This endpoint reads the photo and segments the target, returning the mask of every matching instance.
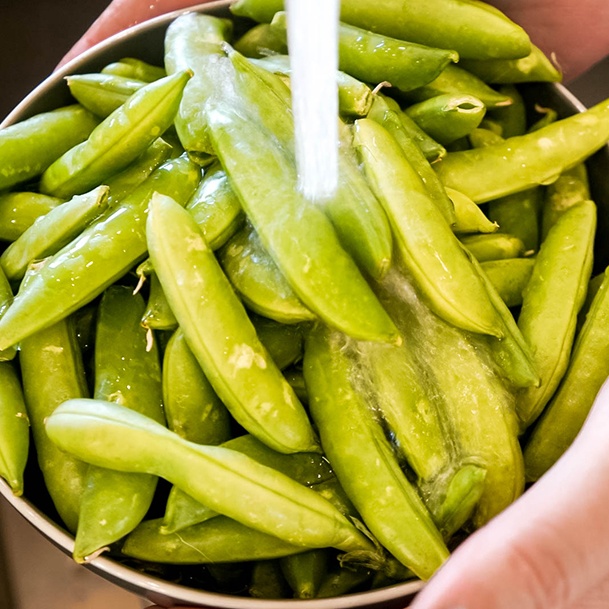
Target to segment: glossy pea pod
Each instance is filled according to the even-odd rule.
[[[183,156],[166,162],[128,196],[101,218],[88,227],[81,235],[50,258],[23,283],[8,312],[11,316],[0,319],[0,350],[18,343],[24,338],[70,314],[94,299],[107,287],[126,274],[146,253],[145,221],[149,198],[154,191],[167,194],[184,204],[192,194],[200,179],[200,168]]]
[[[592,302],[582,327],[574,344],[568,367],[557,390],[527,438],[524,451],[527,480],[536,481],[555,463],[571,444],[581,429],[599,391],[609,374],[609,345],[607,329],[609,322],[609,289],[608,272],[605,271],[602,283]]]
[[[177,329],[178,323],[168,302],[156,273],[152,269],[148,275],[149,287],[148,297],[146,303],[146,307],[142,314],[141,321],[141,325],[149,331],[149,340],[153,340],[152,330],[164,330],[171,331]]]
[[[241,96],[243,92],[233,78],[227,80],[209,107],[210,129],[216,150],[242,203],[244,210],[259,234],[263,244],[298,296],[308,308],[331,324],[355,336],[376,340],[397,340],[394,327],[351,257],[343,249],[333,226],[320,207],[307,202],[297,189],[297,175],[289,153],[279,146],[276,139],[259,121],[250,104],[244,105]],[[265,107],[266,99],[275,94],[259,86],[256,90],[260,109]],[[259,166],[255,172],[248,169],[252,154],[259,159]],[[227,57],[225,69],[230,71],[232,62]],[[230,93],[232,86],[238,87]]]
[[[12,287],[4,272],[0,269],[0,319],[4,314],[12,303],[14,297]],[[15,347],[10,347],[0,351],[0,361],[9,361],[15,358],[17,350]]]
[[[183,71],[149,84],[138,91],[97,126],[85,141],[69,150],[46,169],[41,178],[40,185],[41,192],[66,198],[85,192],[125,168],[149,147],[173,122],[185,86],[191,76],[189,72]]]
[[[13,191],[0,194],[0,240],[11,242],[15,240],[40,217],[64,202],[62,199],[28,191]]]
[[[215,391],[237,421],[248,431],[281,452],[316,450],[317,442],[304,409],[261,343],[252,324],[192,216],[169,197],[154,195],[151,201],[147,227],[147,239],[150,258],[172,309],[191,349]]]
[[[99,122],[96,116],[78,104],[74,104],[36,115],[0,130],[0,165],[2,169],[0,176],[0,191],[40,176],[46,169],[71,148],[87,139]]]
[[[139,80],[150,83],[165,77],[167,74],[164,67],[152,64],[136,57],[124,57],[119,60],[106,65],[101,70],[102,74],[116,75]]]
[[[498,337],[502,336],[501,324],[484,288],[466,256],[462,252],[457,239],[435,204],[430,198],[423,182],[403,154],[397,142],[381,125],[370,119],[361,119],[355,122],[355,145],[361,156],[365,171],[379,199],[384,206],[390,220],[401,257],[412,274],[430,306],[438,315],[461,328]],[[468,286],[467,291],[463,291],[464,284]]]
[[[59,449],[46,434],[45,421],[61,403],[69,399],[88,397],[89,392],[81,350],[77,339],[74,317],[69,317],[24,339],[20,344],[19,360],[26,405],[39,467],[44,479],[45,486],[57,511],[66,528],[72,533],[76,532],[88,464]]]
[[[257,530],[278,537],[286,542],[304,547],[334,547],[344,552],[361,552],[377,556],[372,542],[327,501],[310,489],[236,451],[220,447],[198,445],[184,440],[164,426],[137,412],[114,403],[97,400],[71,400],[62,404],[46,421],[47,434],[63,449],[101,467],[110,467],[118,470],[152,474],[165,478],[201,502],[223,514]]]
[[[591,276],[593,259],[593,248],[597,218],[596,205],[590,200],[578,203],[565,212],[550,230],[539,251],[531,277],[523,294],[523,301],[518,320],[518,325],[530,347],[541,378],[541,386],[528,388],[517,397],[516,407],[522,431],[531,425],[539,416],[555,391],[567,368],[576,328],[578,314],[585,300],[588,283]]]
[[[417,492],[400,469],[390,446],[370,406],[353,387],[350,380],[351,362],[344,350],[345,336],[318,326],[308,335],[305,349],[304,372],[310,397],[310,411],[319,431],[323,448],[339,480],[370,531],[393,556],[423,579],[428,579],[448,556],[448,551],[440,534]],[[367,471],[367,476],[361,476],[361,471]]]
[[[113,285],[105,291],[99,304],[95,343],[94,398],[101,400],[107,400],[135,410],[160,423],[165,424],[163,406],[159,354],[157,347],[148,348],[145,329],[141,327],[140,320],[145,304],[141,295],[134,295],[128,286]],[[85,562],[133,530],[145,516],[150,507],[157,485],[157,477],[149,474],[118,472],[90,464],[85,477],[85,487],[81,500],[78,524],[72,556],[78,562]]]
[[[524,290],[531,276],[535,262],[535,258],[531,257],[525,258],[510,258],[498,260],[493,260],[481,263],[481,267],[501,298],[509,308],[517,307],[522,304]]]
[[[270,23],[259,23],[254,25],[242,34],[234,43],[235,50],[250,58],[264,58],[275,55],[288,55],[288,47],[286,37],[282,31],[272,27]]]
[[[283,324],[262,316],[251,314],[250,318],[261,341],[280,370],[283,370],[301,360],[303,352],[304,337],[306,330],[306,324]]]
[[[481,208],[468,197],[450,188],[446,188],[445,190],[453,204],[455,213],[455,222],[452,226],[453,232],[458,235],[476,234],[480,233],[485,234],[495,233],[500,227],[497,223],[490,220]]]
[[[525,246],[522,240],[516,236],[499,231],[493,233],[461,236],[460,241],[479,262],[509,258],[521,257],[525,255]]]
[[[492,109],[488,113],[489,128],[494,128],[496,132],[500,137],[507,138],[523,135],[527,132],[527,123],[528,121],[526,105],[523,97],[516,84],[509,84],[498,85],[498,90],[510,96],[512,100],[512,104],[508,106]]]
[[[333,557],[330,551],[325,549],[316,549],[282,558],[279,562],[281,570],[293,593],[294,598],[303,599],[313,598],[317,597],[318,592]]]
[[[603,101],[588,110],[557,121],[536,131],[507,139],[504,143],[489,147],[451,153],[441,163],[433,165],[444,184],[467,195],[476,202],[480,203],[539,185],[552,183],[566,170],[578,164],[605,144],[609,138],[609,101]]]
[[[461,2],[457,0],[431,0],[425,3],[410,3],[406,5],[400,0],[389,0],[378,5],[366,3],[356,0],[344,0],[341,4],[341,19],[347,23],[380,32],[393,37],[439,48],[455,49],[461,57],[489,58],[494,57],[516,58],[525,56],[530,52],[531,46],[529,38],[525,31],[496,9],[483,3]],[[270,22],[277,11],[284,9],[284,0],[238,0],[231,5],[232,14],[253,19],[259,22]]]
[[[58,251],[77,236],[93,221],[97,218],[107,209],[109,188],[105,186],[100,186],[82,195],[75,195],[72,199],[53,209],[43,216],[39,218],[19,237],[4,250],[0,256],[0,264],[9,281],[18,281],[22,279],[29,265],[42,260]]]

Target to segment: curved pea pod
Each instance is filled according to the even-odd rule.
[[[562,74],[559,68],[538,47],[532,44],[530,53],[526,57],[515,59],[490,59],[486,60],[464,59],[460,62],[464,68],[471,72],[487,83],[496,84],[508,84],[532,82],[561,82]]]
[[[207,119],[201,106],[209,96],[211,87],[220,81],[215,77],[215,62],[221,52],[220,44],[232,38],[233,25],[231,21],[208,15],[191,12],[177,17],[168,27],[164,40],[165,50],[164,55],[165,67],[168,74],[178,73],[184,70],[192,70],[193,76],[185,87],[175,121],[175,127],[180,141],[187,152],[213,156],[214,152],[208,133]]]
[[[163,401],[168,427],[182,437],[195,443],[216,445],[228,440],[230,436],[230,422],[228,411],[211,386],[188,345],[181,329],[177,329],[170,338],[165,348],[163,359]]]
[[[308,335],[305,349],[304,372],[310,397],[310,411],[319,431],[323,448],[340,482],[370,531],[393,556],[423,579],[428,579],[449,555],[440,534],[417,492],[402,472],[370,406],[351,384],[350,376],[352,363],[345,353],[345,336],[318,326]],[[367,471],[367,476],[361,476],[361,471]]]
[[[6,248],[0,257],[0,264],[9,281],[17,281],[22,279],[29,265],[55,253],[79,235],[89,224],[103,213],[108,208],[108,196],[109,190],[107,186],[100,186],[82,195],[75,195],[71,200],[56,207],[43,216],[39,217],[23,234]]]
[[[121,106],[100,123],[91,133],[85,141],[69,150],[45,170],[41,178],[40,187],[41,192],[66,198],[85,192],[119,171],[125,168],[141,154],[172,124],[180,102],[184,88],[191,76],[191,72],[183,71],[146,85],[132,96],[127,103]]]
[[[460,237],[460,241],[479,262],[524,256],[525,252],[525,246],[521,239],[515,236],[501,232],[496,232],[488,234],[467,235]]]
[[[201,229],[210,247],[215,250],[225,244],[237,231],[243,225],[244,215],[238,198],[231,187],[228,177],[218,162],[210,166],[205,173],[196,191],[186,205],[186,209],[190,212]]]
[[[165,295],[157,275],[152,271],[149,276],[149,291],[145,309],[142,314],[141,320],[141,325],[148,330],[175,330],[178,324]]]
[[[363,3],[359,0],[342,0],[341,5],[341,19],[348,23],[380,32],[401,39],[441,48],[456,49],[462,57],[486,58],[491,57],[525,57],[530,51],[530,40],[525,31],[496,9],[479,2],[461,2],[457,0],[433,0],[423,3],[409,3],[405,5],[401,0],[388,0],[379,5]],[[259,22],[270,22],[276,12],[283,9],[284,0],[238,0],[230,6],[233,14],[254,19]]]
[[[504,143],[485,148],[480,148],[448,154],[441,163],[433,164],[444,185],[469,195],[477,204],[542,184],[549,184],[556,180],[560,174],[578,164],[605,144],[609,138],[609,99],[581,113],[564,118],[533,132],[507,139]]]
[[[246,525],[295,545],[306,547],[334,547],[345,552],[360,551],[376,555],[372,542],[327,501],[310,489],[236,451],[219,447],[198,445],[184,440],[160,424],[137,412],[114,403],[97,400],[71,400],[62,404],[46,421],[47,434],[63,449],[101,467],[111,467],[117,470],[153,474],[166,479],[209,507]]]
[[[76,336],[75,319],[70,317],[23,340],[20,347],[19,360],[27,412],[29,417],[38,464],[43,475],[45,486],[60,517],[68,530],[72,533],[76,531],[81,500],[85,485],[85,480],[88,464],[59,449],[48,437],[44,426],[46,420],[59,404],[68,399],[85,397],[89,394],[81,350]]]
[[[250,106],[244,107],[232,94],[226,97],[228,91],[222,91],[210,106],[210,127],[216,151],[226,170],[246,212],[263,244],[298,296],[307,307],[330,324],[358,337],[374,340],[398,340],[393,325],[351,257],[344,250],[330,221],[321,208],[309,202],[298,192],[295,166],[277,143],[276,138],[267,131],[251,113]],[[258,167],[252,172],[248,158],[258,157]]]
[[[101,69],[101,74],[116,75],[139,80],[150,83],[160,79],[167,75],[165,69],[161,66],[151,64],[136,57],[124,57],[119,60],[108,64]]]
[[[536,481],[555,463],[571,444],[581,429],[599,391],[609,374],[609,345],[607,328],[609,327],[609,289],[608,274],[605,270],[603,281],[592,303],[580,332],[576,339],[567,369],[561,383],[528,437],[524,449],[526,475],[528,480]]]
[[[562,213],[571,206],[579,202],[590,199],[590,189],[586,165],[581,163],[562,173],[557,180],[548,186],[545,191],[541,214],[541,240],[545,239],[551,227]]]
[[[34,223],[36,219],[52,210],[64,201],[58,198],[34,192],[25,191],[21,192],[16,191],[0,194],[0,239],[11,242],[15,240],[29,227]]]
[[[29,422],[20,379],[12,362],[0,362],[0,477],[5,480],[15,495],[20,496],[24,490],[24,475],[29,449]]]
[[[147,237],[150,256],[171,307],[191,349],[215,391],[237,421],[248,431],[281,452],[294,452],[316,449],[317,443],[306,412],[261,343],[252,324],[192,216],[170,198],[160,195],[152,197],[147,225]]]
[[[533,122],[528,129],[528,131],[534,131],[546,126],[559,119],[558,112],[553,108],[545,107],[535,104],[535,112],[541,115],[538,119]]]
[[[454,206],[456,220],[452,228],[453,232],[458,235],[477,233],[489,234],[494,233],[499,229],[499,225],[495,222],[490,220],[480,207],[468,197],[448,187],[446,191]]]
[[[522,305],[523,292],[531,276],[535,262],[535,258],[530,257],[526,258],[511,258],[482,262],[481,267],[501,298],[509,308]]]
[[[501,142],[505,139],[501,135],[492,130],[487,127],[483,126],[484,120],[479,127],[474,129],[468,134],[468,138],[471,148],[479,148],[493,145]]]
[[[482,101],[472,95],[448,93],[436,96],[411,105],[405,108],[404,112],[435,140],[446,146],[466,136],[475,128],[479,126],[486,113],[486,107]]]
[[[304,333],[302,325],[288,324],[282,324],[270,319],[255,314],[251,314],[250,318],[261,341],[280,370],[283,370],[297,362],[302,358],[303,350]]]
[[[588,283],[592,273],[593,247],[597,218],[596,205],[591,201],[583,201],[573,206],[563,214],[549,232],[538,253],[531,277],[523,294],[523,302],[517,323],[530,347],[541,378],[541,386],[529,388],[518,396],[516,406],[522,429],[526,429],[537,419],[555,391],[567,368],[576,328],[578,314],[585,300]]]
[[[456,65],[448,64],[440,74],[432,81],[426,85],[406,93],[401,97],[411,103],[417,103],[443,94],[464,95],[470,95],[481,101],[487,109],[498,107],[507,106],[512,103],[512,98],[508,95],[494,89],[472,73]]]
[[[220,516],[209,521],[184,529],[178,533],[166,534],[161,532],[161,519],[143,521],[126,539],[121,548],[121,553],[126,556],[148,562],[166,564],[195,564],[232,563],[277,558],[307,551],[306,547],[289,543],[277,537],[246,526],[226,517]]]
[[[271,57],[276,54],[287,55],[288,51],[288,47],[285,34],[276,28],[272,27],[270,23],[259,23],[250,28],[237,39],[234,43],[235,50],[247,57],[252,58],[262,58]]]
[[[183,156],[165,163],[118,205],[88,227],[80,236],[47,260],[45,264],[25,278],[8,312],[10,316],[0,319],[0,350],[14,345],[35,332],[56,322],[90,302],[106,288],[128,272],[146,253],[145,219],[150,196],[155,191],[167,194],[184,204],[197,186],[200,176],[200,168]]]
[[[135,410],[160,423],[164,423],[162,403],[161,374],[158,350],[154,346],[148,348],[145,331],[139,323],[145,304],[141,295],[134,295],[129,287],[116,285],[106,289],[99,305],[95,344],[95,399],[105,399]],[[149,474],[122,472],[90,465],[85,476],[85,487],[82,495],[74,547],[72,555],[77,562],[84,562],[97,555],[111,544],[122,538],[136,527],[149,510],[157,485],[157,477]]]
[[[390,220],[401,256],[432,309],[440,316],[459,327],[475,332],[502,337],[501,323],[482,283],[464,254],[455,235],[437,207],[429,197],[424,184],[402,153],[395,139],[380,125],[370,119],[361,119],[355,122],[355,144],[361,155],[366,173],[377,195],[384,205]],[[468,286],[467,291],[462,290],[464,285]]]
[[[303,599],[315,598],[323,580],[327,574],[328,567],[333,557],[328,549],[323,548],[321,549],[316,549],[282,558],[280,560],[280,568],[293,593],[294,598]]]
[[[0,190],[6,189],[41,175],[46,169],[71,148],[86,140],[99,122],[98,118],[80,105],[74,104],[36,115],[0,130],[0,165],[2,169],[0,176]]]
[[[508,506],[522,493],[524,486],[523,459],[517,436],[518,427],[514,411],[514,397],[489,363],[492,358],[487,341],[474,342],[468,334],[448,324],[433,314],[421,300],[404,275],[396,271],[381,287],[385,294],[382,299],[393,315],[407,342],[412,345],[416,356],[427,374],[432,388],[429,392],[450,425],[459,447],[462,462],[475,464],[486,469],[483,490],[472,517],[472,523],[475,528],[480,527]]]
[[[65,78],[71,94],[79,103],[100,118],[104,119],[124,103],[132,95],[147,84],[147,82],[113,74],[95,73],[70,75]]]

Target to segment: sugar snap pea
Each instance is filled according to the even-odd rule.
[[[445,188],[446,192],[454,206],[456,220],[451,229],[458,235],[481,233],[486,234],[495,232],[499,229],[499,225],[495,222],[490,220],[481,208],[468,197],[450,188]]]
[[[119,204],[91,225],[78,237],[49,259],[23,282],[9,310],[10,316],[0,319],[0,350],[18,343],[24,338],[70,314],[94,299],[108,286],[127,273],[146,253],[145,223],[148,201],[153,191],[165,193],[184,204],[194,191],[200,178],[200,168],[184,156],[166,162]]]
[[[39,217],[47,213],[64,201],[58,198],[45,195],[36,192],[24,191],[13,191],[0,194],[0,239],[7,241],[14,241]]]
[[[191,76],[191,72],[183,71],[164,78],[147,85],[135,93],[126,104],[121,106],[99,124],[84,142],[70,149],[45,170],[41,177],[40,186],[41,192],[66,198],[85,192],[119,171],[124,169],[150,146],[173,122],[185,86]]]
[[[372,542],[327,501],[310,489],[236,451],[219,447],[198,445],[184,440],[160,424],[137,412],[114,403],[97,400],[69,400],[61,405],[46,421],[47,434],[63,449],[99,466],[125,471],[154,474],[165,478],[204,504],[246,525],[294,544],[306,547],[334,547],[345,552],[360,551],[377,556]]]
[[[269,599],[280,599],[288,597],[290,592],[290,588],[282,572],[278,559],[256,560],[252,566],[248,588],[249,595],[254,598]]]
[[[317,442],[304,409],[259,340],[243,306],[237,298],[213,253],[206,244],[203,236],[192,216],[169,197],[154,195],[150,203],[150,210],[146,228],[149,253],[171,307],[192,351],[214,389],[233,416],[245,429],[281,452],[316,450]]]
[[[13,289],[9,281],[4,272],[0,266],[0,317],[2,317],[12,303],[14,297],[13,294]],[[9,361],[14,359],[17,351],[15,347],[11,347],[0,351],[0,361]]]
[[[175,330],[178,324],[165,295],[157,275],[153,270],[149,276],[149,289],[146,307],[142,314],[141,325],[148,330]]]
[[[316,549],[293,555],[280,559],[280,564],[283,574],[291,588],[295,598],[303,599],[316,597],[322,581],[326,575],[331,558],[330,552],[326,549]]]
[[[136,57],[123,57],[118,61],[107,65],[102,68],[101,73],[104,74],[117,75],[129,78],[137,79],[149,83],[159,80],[167,75],[163,67],[151,64]]]
[[[490,127],[495,126],[500,129],[499,135],[504,138],[523,135],[527,130],[527,109],[523,97],[516,84],[511,84],[498,85],[498,90],[511,97],[513,103],[508,106],[490,109],[487,115],[491,122]]]
[[[288,53],[288,47],[286,38],[284,33],[276,28],[272,27],[270,23],[259,23],[250,28],[239,37],[234,43],[235,50],[249,58],[263,58],[275,55],[284,55]]]
[[[303,324],[283,324],[256,314],[251,314],[250,318],[261,341],[278,367],[282,370],[296,363],[302,358],[304,335],[306,330]]]
[[[531,276],[533,268],[536,259],[532,257],[522,258],[511,258],[482,262],[480,266],[495,288],[502,299],[508,307],[516,307],[522,305],[522,294]]]
[[[525,252],[525,245],[519,237],[499,231],[499,232],[484,234],[466,235],[461,237],[460,241],[479,262],[524,256]]]

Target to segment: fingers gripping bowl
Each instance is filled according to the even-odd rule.
[[[451,182],[450,165],[461,147],[483,150],[492,136],[497,147],[509,135],[507,122],[502,123],[502,106],[515,92],[508,87],[495,86],[483,103],[472,95],[448,106],[465,109],[466,122],[459,121],[438,131],[436,122],[424,122],[438,113],[425,102],[425,86],[408,80],[394,96],[379,95],[362,110],[356,108],[346,86],[341,87],[342,107],[358,156],[343,156],[341,170],[347,176],[344,197],[350,204],[327,209],[334,228],[314,210],[298,208],[298,213],[307,214],[299,226],[313,227],[317,244],[324,243],[324,257],[334,251],[333,258],[343,260],[339,273],[315,265],[315,277],[328,279],[303,288],[306,274],[298,275],[298,265],[287,264],[280,269],[298,289],[298,297],[288,297],[273,283],[272,299],[238,281],[257,274],[232,272],[267,248],[284,261],[294,260],[305,244],[295,236],[281,240],[287,229],[264,231],[271,217],[277,215],[278,203],[289,212],[293,201],[294,173],[284,151],[290,148],[290,124],[285,112],[286,90],[284,80],[272,77],[278,71],[287,76],[276,54],[271,72],[261,67],[269,58],[258,58],[259,63],[242,61],[242,55],[224,46],[207,66],[210,74],[223,79],[228,65],[239,77],[231,84],[238,95],[228,99],[207,92],[212,100],[210,114],[218,120],[210,131],[212,147],[190,148],[190,160],[173,152],[191,136],[188,126],[197,120],[196,111],[188,120],[163,123],[185,87],[193,77],[180,71],[180,52],[167,52],[167,46],[190,35],[188,29],[170,28],[185,12],[170,14],[134,28],[96,47],[54,74],[21,103],[5,121],[5,126],[16,124],[41,113],[68,106],[91,85],[90,75],[122,76],[123,58],[137,58],[148,65],[135,77],[133,72],[115,99],[130,97],[148,81],[157,87],[155,95],[129,105],[124,114],[145,117],[155,137],[144,156],[148,167],[160,167],[139,196],[147,204],[152,191],[165,194],[150,202],[143,249],[130,249],[132,241],[121,241],[126,229],[113,211],[136,208],[133,191],[138,192],[138,183],[128,182],[122,166],[104,166],[90,149],[83,147],[69,160],[45,175],[36,188],[70,203],[76,196],[104,201],[97,220],[85,220],[89,232],[94,224],[115,235],[104,247],[108,257],[114,246],[132,256],[124,268],[114,269],[108,258],[96,267],[98,278],[107,272],[101,291],[69,312],[81,332],[76,343],[60,327],[66,308],[32,334],[14,340],[21,345],[17,359],[24,386],[28,378],[36,378],[45,364],[39,353],[70,353],[76,344],[89,360],[83,360],[89,375],[81,376],[76,367],[58,377],[39,379],[25,391],[29,417],[33,424],[35,404],[41,404],[49,393],[61,393],[75,399],[62,407],[61,414],[50,417],[49,432],[68,452],[72,451],[80,458],[70,464],[72,475],[88,460],[93,464],[86,475],[112,489],[120,488],[133,500],[128,511],[132,523],[123,526],[140,532],[99,543],[103,535],[90,526],[86,540],[73,535],[84,512],[52,499],[48,476],[44,480],[37,460],[44,450],[37,442],[31,443],[22,496],[18,496],[19,486],[0,479],[1,494],[39,531],[67,553],[84,562],[92,570],[123,587],[162,605],[180,604],[221,607],[292,606],[296,601],[312,608],[373,606],[400,607],[419,589],[447,554],[471,529],[481,525],[523,491],[525,464],[530,482],[538,476],[540,468],[532,448],[536,429],[530,422],[538,417],[538,394],[531,389],[550,385],[541,362],[533,361],[523,340],[540,340],[532,329],[536,324],[520,319],[525,305],[522,287],[510,293],[512,299],[480,279],[492,275],[492,266],[504,260],[516,261],[534,277],[533,265],[543,252],[522,233],[516,238],[507,229],[510,225],[505,206],[496,200],[520,196],[510,192],[490,193],[468,192],[466,183]],[[605,178],[609,152],[600,142],[585,165],[590,190],[579,198],[596,202],[598,217],[584,204],[575,207],[578,213],[561,222],[562,234],[575,241],[572,250],[580,254],[580,271],[571,282],[566,280],[562,288],[581,295],[572,309],[584,306],[581,286],[591,274],[598,278],[609,260],[604,241],[596,238],[593,269],[587,247],[595,237],[606,232],[609,186]],[[208,512],[196,520],[220,536],[228,526],[238,531],[255,526],[259,534],[246,550],[232,538],[227,552],[211,559],[211,546],[197,550],[199,558],[177,558],[176,538],[193,547],[188,527],[171,534],[167,524],[164,539],[174,541],[149,555],[141,543],[160,538],[156,523],[170,501],[188,501],[188,495],[201,500]],[[517,88],[529,113],[528,128],[544,115],[548,125],[557,124],[556,120],[585,110],[561,85],[528,83]],[[198,190],[201,166],[206,183],[201,200],[224,201],[224,209],[235,209],[222,178],[224,168],[231,175],[231,186],[239,195],[247,221],[239,204],[222,231],[212,232],[207,223],[204,240],[184,217],[183,207],[195,214],[190,197]],[[188,436],[186,421],[176,413],[174,397],[166,394],[162,386],[178,387],[187,378],[195,378],[197,389],[208,388],[209,393],[195,397],[216,413],[215,436],[207,428],[200,437]],[[460,310],[462,289],[457,284],[440,305],[435,291],[439,276],[428,267],[418,276],[413,259],[425,265],[425,239],[411,241],[415,226],[434,235],[433,255],[461,261],[453,269],[477,298]],[[250,418],[246,406],[250,397],[241,391],[247,384],[277,386],[280,394],[290,393],[290,423],[278,433],[269,434],[263,411]],[[353,450],[353,441],[365,459],[351,462],[372,481],[399,479],[400,496],[387,503],[362,501],[361,496],[371,491],[350,482],[341,457]],[[333,584],[334,596],[325,598],[301,591],[301,599],[294,601],[295,591],[291,589],[290,568],[313,579],[313,563],[321,573],[340,574]],[[505,439],[491,448],[504,450],[512,464],[508,477],[498,478],[474,433],[485,429],[488,424]],[[411,155],[394,166],[394,160],[406,152],[395,147],[402,130],[391,132],[391,117],[402,117],[401,127],[417,120],[437,136],[425,141],[417,130],[419,149],[408,148],[408,140],[402,142]],[[424,412],[429,422],[440,415],[442,433],[434,434],[431,422],[425,429],[423,442],[413,441],[413,429],[421,429],[399,409],[392,412],[387,404],[412,402],[414,395],[419,419]],[[228,339],[233,349],[228,358],[241,363],[240,373],[248,375],[226,384],[217,370],[219,363],[209,352],[222,352]],[[480,387],[485,388],[487,403],[505,410],[499,425],[481,412],[473,419],[462,419],[458,404],[466,400],[469,412],[474,399],[482,410]],[[421,189],[421,171],[429,170],[429,159],[448,168],[437,171],[453,196],[448,200],[441,189],[430,199],[426,188]],[[197,285],[212,277],[220,310],[189,300]],[[409,226],[403,216],[416,213],[408,201],[396,200],[390,184],[400,184],[400,192],[414,192],[418,207],[427,206],[428,214]],[[460,200],[472,198],[488,213],[472,228],[460,213],[454,216]],[[169,302],[163,316],[134,304],[133,291],[151,300],[159,287]],[[26,281],[32,293],[41,273],[25,271],[19,265],[6,263],[13,287]],[[113,132],[102,131],[95,141],[96,147],[105,146],[114,149],[114,158],[129,155],[124,137],[112,140]],[[290,475],[275,455],[269,472],[265,445],[274,453],[294,453],[304,455],[306,464],[291,465]],[[277,529],[268,524],[276,513],[286,509],[291,526],[290,538],[276,541]],[[220,2],[192,8],[195,13],[229,18],[228,3]],[[128,353],[139,365],[120,369],[97,352]],[[444,52],[428,57],[441,73],[453,71],[445,67],[456,59],[456,54]],[[543,236],[549,258],[559,248],[560,229]],[[263,98],[268,106],[252,120],[241,120],[261,100],[256,97],[271,89],[273,95]],[[365,460],[369,443],[377,447],[384,469],[372,470],[373,465]],[[167,59],[174,61],[173,80],[166,81],[150,67],[167,65]],[[239,169],[251,165],[251,158],[264,159],[264,172],[245,174]],[[407,391],[389,380],[387,369],[400,379],[418,378]],[[429,376],[434,376],[433,393],[442,394],[442,415],[432,414],[441,407],[438,402],[429,401]],[[259,502],[261,517],[243,515],[242,504]],[[207,317],[224,320],[219,334],[202,324]],[[404,526],[384,532],[384,526],[397,512]],[[281,18],[274,20],[275,44],[283,45]],[[457,368],[451,377],[452,358],[457,352],[468,368]],[[101,510],[100,500],[87,499],[81,491],[88,510]],[[108,470],[127,470],[128,477],[106,479]],[[43,299],[46,315],[53,307],[53,294],[49,291]],[[544,175],[542,182],[551,183],[566,166]],[[146,405],[131,406],[130,387],[137,387],[138,401]],[[364,205],[366,222],[358,220],[355,201]],[[278,324],[281,329],[279,348],[270,339]],[[262,362],[260,377],[252,377],[252,362]],[[243,53],[253,43],[244,37],[237,46]],[[293,555],[306,558],[311,562],[292,563],[285,559]],[[190,88],[201,93],[207,84],[203,78]],[[330,330],[317,319],[339,319]],[[236,528],[226,517],[210,513],[212,509],[240,521]],[[329,289],[335,276],[341,276],[345,285]],[[164,433],[164,424],[191,441],[176,440],[178,433]],[[262,151],[276,150],[277,141],[281,152],[269,159]],[[393,543],[399,530],[406,535],[406,543]],[[268,193],[257,201],[250,201],[250,192]],[[186,491],[187,498],[175,499],[176,487]],[[464,48],[462,65],[474,67]],[[543,188],[531,185],[527,190],[539,197]],[[483,351],[490,359],[481,364],[475,353]],[[359,80],[374,81],[351,66]],[[336,555],[340,554],[347,567],[339,571]],[[50,226],[68,226],[65,215]],[[298,407],[299,401],[309,404],[306,417]],[[33,176],[22,179],[20,184],[37,184]],[[322,304],[318,292],[327,290],[329,298]],[[299,544],[311,552],[294,553],[294,546]],[[347,27],[341,34],[347,40],[355,33]],[[465,424],[470,426],[466,435],[454,431]],[[509,254],[497,255],[500,248],[514,247]],[[520,403],[519,418],[514,415],[516,395]],[[411,120],[396,113],[396,102]],[[245,308],[232,299],[236,290]],[[215,23],[221,36],[226,22]],[[138,412],[123,413],[125,403]],[[100,445],[100,438],[111,439],[111,445]],[[395,247],[400,255],[389,265]],[[189,286],[185,296],[178,279]],[[505,181],[518,182],[517,175],[510,175]],[[260,338],[265,348],[252,348]],[[427,73],[427,82],[441,82]],[[587,126],[578,126],[579,140]],[[129,350],[143,344],[136,356]],[[500,303],[486,295],[499,294]],[[221,408],[231,404],[230,416]],[[223,492],[208,494],[210,486]],[[192,270],[205,268],[204,277]],[[207,554],[205,565],[200,563],[200,555]],[[349,583],[341,594],[340,581]],[[251,128],[259,120],[265,128]],[[400,436],[401,425],[405,425],[408,432]],[[266,359],[270,352],[277,367]],[[320,458],[318,438],[325,454]],[[347,250],[356,263],[343,256]],[[307,494],[314,486],[321,493]],[[349,65],[362,63],[351,57]],[[75,167],[79,168],[77,181],[73,176]],[[426,344],[425,350],[409,346]],[[273,208],[263,205],[272,198]],[[551,110],[535,112],[535,106]],[[441,343],[442,350],[428,348]],[[274,404],[284,399],[273,395]],[[406,566],[423,579],[404,570]],[[244,314],[252,324],[242,323]],[[162,132],[164,143],[155,139]],[[182,198],[182,207],[172,204]],[[244,108],[234,100],[245,100]],[[122,202],[116,193],[125,192]],[[241,254],[253,251],[249,259]],[[288,391],[283,379],[290,379]],[[481,103],[489,112],[480,112]],[[97,113],[107,112],[97,105]],[[495,237],[490,245],[485,237]],[[524,460],[520,446],[526,447]],[[356,235],[356,248],[350,235]],[[336,432],[348,428],[349,434]],[[183,244],[198,244],[190,249]],[[107,544],[110,549],[98,554]],[[301,384],[303,373],[307,387]],[[367,290],[372,285],[374,297]],[[416,375],[426,373],[424,380]]]

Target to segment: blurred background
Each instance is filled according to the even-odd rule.
[[[0,609],[107,609],[114,607],[121,609],[140,609],[148,604],[75,564],[36,532],[0,498]],[[4,118],[16,104],[50,73],[60,60],[107,5],[109,0],[0,0],[0,121]],[[609,96],[609,58],[569,86],[573,93],[589,106]]]

